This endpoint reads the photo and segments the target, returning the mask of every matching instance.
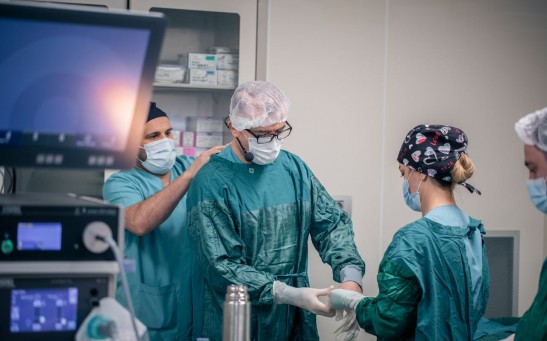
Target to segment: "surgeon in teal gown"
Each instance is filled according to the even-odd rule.
[[[279,88],[268,82],[255,81],[240,85],[233,95],[227,124],[233,136],[232,143],[218,155],[214,155],[195,178],[188,192],[188,210],[190,231],[196,243],[198,260],[204,276],[204,302],[203,335],[213,341],[222,340],[223,304],[227,286],[232,283],[247,285],[251,301],[251,340],[318,340],[315,314],[333,316],[333,311],[317,297],[326,295],[331,289],[310,289],[307,269],[309,236],[324,262],[332,266],[332,279],[342,283],[340,287],[360,292],[364,264],[355,246],[351,220],[332,198],[304,162],[297,156],[280,148],[283,141],[293,129],[287,121],[288,100]]]
[[[186,191],[195,174],[208,160],[211,154],[219,152],[222,147],[215,147],[203,153],[197,159],[184,156],[176,156],[175,149],[170,122],[166,114],[152,103],[150,109],[138,158],[133,169],[113,174],[105,183],[103,189],[103,196],[105,200],[125,207],[125,248],[124,256],[135,261],[136,270],[127,274],[130,293],[134,306],[136,315],[147,327],[151,341],[194,340],[197,335],[192,336],[193,315],[199,316],[200,311],[192,308],[194,306],[201,308],[201,304],[192,305],[194,297],[200,298],[201,283],[196,282],[199,272],[194,257],[193,245],[190,241],[186,221]],[[123,305],[128,305],[120,282],[115,296]]]
[[[530,173],[527,182],[528,193],[531,200],[535,207],[543,214],[547,214],[547,106],[534,112],[527,114],[515,123],[515,130],[519,138],[524,144],[524,164]],[[514,339],[518,341],[523,340],[547,340],[547,258],[544,258],[543,265],[541,269],[538,289],[532,304],[521,318],[518,324]]]
[[[419,125],[408,133],[398,154],[399,170],[403,179],[403,196],[409,208],[422,213],[421,218],[401,228],[394,236],[380,264],[377,277],[379,293],[376,297],[365,297],[358,293],[337,289],[330,293],[331,305],[339,311],[346,310],[348,319],[355,318],[357,323],[346,323],[348,333],[354,332],[353,327],[359,327],[383,340],[473,340],[478,323],[486,308],[489,294],[489,271],[483,239],[485,230],[481,222],[465,214],[456,204],[453,191],[456,185],[464,185],[471,193],[481,193],[465,181],[474,173],[474,165],[467,153],[467,137],[459,128],[441,125]]]

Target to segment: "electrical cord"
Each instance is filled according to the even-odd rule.
[[[127,305],[131,316],[131,320],[132,326],[135,336],[135,340],[140,341],[140,340],[135,320],[135,314],[132,300],[129,291],[126,274],[124,269],[122,260],[121,253],[115,241],[110,237],[104,237],[99,235],[95,235],[95,238],[100,241],[107,243],[112,250],[117,262],[120,269],[120,274],[125,297],[126,297]]]

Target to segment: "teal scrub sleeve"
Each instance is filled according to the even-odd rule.
[[[321,184],[316,177],[312,175],[311,180],[312,204],[312,218],[310,231],[312,242],[319,254],[323,262],[329,264],[333,270],[333,279],[338,282],[341,282],[340,271],[351,264],[357,267],[361,270],[361,275],[365,274],[365,265],[357,250],[354,240],[353,226],[351,220],[346,212],[342,210]]]
[[[355,311],[358,323],[366,332],[377,336],[379,340],[400,340],[412,338],[416,327],[417,315],[417,309],[422,293],[418,280],[410,270],[402,265],[393,261],[383,259],[381,263],[377,278],[379,289],[379,293],[377,297],[368,297],[363,299],[358,305]]]
[[[221,297],[225,294],[227,286],[234,283],[246,285],[252,304],[257,305],[263,304],[270,305],[274,304],[272,289],[273,289],[274,275],[270,273],[258,270],[250,265],[246,257],[245,247],[237,232],[227,207],[221,207],[220,201],[204,201],[193,207],[189,215],[189,225],[191,234],[194,239],[199,250],[200,257],[199,261],[204,277],[219,279],[207,283]]]
[[[140,202],[145,199],[144,195],[138,186],[137,187],[133,180],[128,177],[124,177],[121,173],[115,173],[109,177],[103,186],[103,190],[102,191],[104,200],[116,204],[120,204],[126,208]]]

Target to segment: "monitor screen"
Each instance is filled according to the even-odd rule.
[[[77,324],[78,298],[78,288],[74,287],[66,288],[23,289],[13,289],[11,293],[10,326],[10,331],[14,333],[58,331],[65,331],[76,330]]]
[[[165,22],[161,14],[135,13],[127,11],[48,4],[0,3],[0,32],[4,32],[0,46],[0,135],[0,166],[79,168],[131,168],[134,164],[149,106],[153,79],[165,28]]]
[[[62,226],[60,222],[46,222],[42,223],[28,222],[19,222],[17,225],[17,250],[22,251],[60,251],[62,246]]]

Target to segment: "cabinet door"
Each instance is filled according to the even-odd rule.
[[[65,4],[86,5],[102,7],[121,9],[127,9],[127,0],[68,0],[64,1],[48,0],[31,0],[34,1],[41,2],[58,3]]]

